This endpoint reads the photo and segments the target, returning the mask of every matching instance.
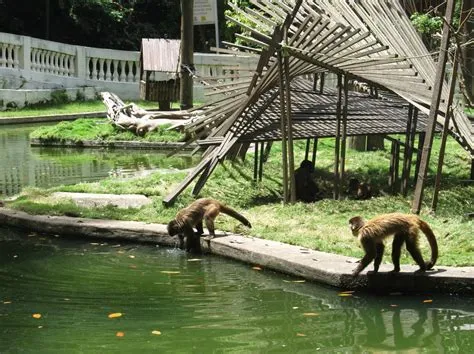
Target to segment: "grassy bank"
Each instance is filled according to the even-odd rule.
[[[310,204],[283,205],[281,201],[281,150],[278,144],[274,145],[268,161],[264,167],[263,182],[253,182],[253,156],[249,153],[245,162],[236,164],[228,161],[218,166],[201,193],[201,197],[212,197],[223,201],[241,211],[251,222],[253,227],[250,231],[228,216],[219,216],[217,220],[218,229],[241,233],[323,251],[358,257],[362,255],[362,251],[348,230],[348,219],[358,214],[368,218],[381,213],[410,211],[412,195],[407,197],[386,195],[389,160],[389,151],[365,152],[348,151],[346,165],[347,177],[354,176],[371,182],[378,194],[368,201],[346,200],[335,201],[331,199],[334,141],[330,139],[321,139],[318,147],[317,162],[318,183],[325,197],[321,200]],[[173,207],[165,208],[162,204],[163,197],[185,178],[185,172],[162,174],[158,173],[145,177],[122,180],[109,178],[96,183],[85,183],[42,190],[29,188],[16,201],[9,203],[10,207],[37,214],[68,215],[86,217],[166,223],[173,218],[177,210],[185,206],[194,199],[190,194],[193,184],[180,196]],[[439,205],[436,215],[429,214],[425,204],[421,217],[431,224],[438,239],[440,250],[439,264],[465,266],[474,264],[474,244],[472,240],[474,221],[462,216],[468,212],[473,212],[474,186],[460,183],[469,177],[470,160],[468,154],[459,147],[457,143],[449,139],[443,174],[443,187],[439,197]],[[113,207],[88,209],[80,208],[68,201],[53,200],[50,196],[53,191],[65,191],[99,193],[140,193],[148,196],[154,201],[152,205],[138,209],[118,210]],[[436,139],[429,175],[433,176],[436,162],[439,140]],[[304,154],[304,142],[297,142],[296,161],[302,161]],[[430,178],[424,201],[429,204],[432,197],[432,182]],[[422,245],[425,252],[429,249],[423,236]],[[405,254],[403,262],[413,263]],[[385,260],[389,261],[390,257],[386,255]]]
[[[166,130],[172,125],[168,124],[160,126],[155,130],[147,134],[143,137],[139,137],[131,132],[122,130],[112,124],[106,118],[98,118],[94,119],[78,119],[74,121],[64,121],[53,126],[44,126],[34,131],[30,134],[30,138],[38,139],[45,142],[67,142],[80,143],[83,141],[136,141],[159,142],[178,142],[184,139],[184,134],[171,130]]]

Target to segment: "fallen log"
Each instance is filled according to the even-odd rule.
[[[171,124],[173,129],[182,132],[186,123],[190,120],[192,115],[187,111],[176,111],[150,112],[140,107],[134,103],[126,104],[115,94],[108,92],[100,92],[102,100],[107,108],[107,117],[112,124],[122,129],[130,131],[140,136],[143,136],[159,127],[160,125]]]

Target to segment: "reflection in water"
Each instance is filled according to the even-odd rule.
[[[28,134],[39,126],[37,125],[16,125],[14,126],[2,126],[0,130],[0,197],[17,194],[26,186],[47,187],[64,184],[72,184],[80,182],[95,181],[110,176],[121,178],[131,177],[137,174],[146,174],[157,169],[171,172],[188,168],[194,165],[198,158],[193,158],[189,156],[179,156],[167,158],[164,152],[159,153],[155,150],[120,150],[38,147],[30,147]]]
[[[195,353],[222,352],[292,352],[313,353],[319,349],[323,352],[374,353],[398,351],[425,352],[474,352],[474,298],[441,296],[373,296],[357,292],[351,297],[339,297],[336,289],[296,282],[294,278],[267,271],[254,271],[252,266],[206,255],[196,258],[179,250],[146,245],[119,244],[113,241],[85,241],[20,233],[0,228],[0,352],[133,352],[146,351]],[[121,317],[113,319],[108,318],[109,313],[122,313]],[[43,315],[40,319],[32,318],[35,313]],[[124,337],[116,337],[116,332],[124,332]],[[433,303],[422,303],[427,298],[433,299]]]

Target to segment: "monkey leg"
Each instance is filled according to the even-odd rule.
[[[197,233],[195,233],[199,236],[203,234],[204,233],[202,219],[200,222],[196,224]]]
[[[378,272],[383,256],[385,247],[383,243],[380,243],[376,244],[376,253],[374,261],[374,271],[375,273]]]
[[[214,221],[217,216],[218,216],[219,212],[218,208],[209,208],[206,212],[204,216],[204,220],[207,228],[209,232],[209,235],[208,239],[212,239],[215,235],[215,228]]]
[[[184,249],[184,235],[180,233],[179,235],[178,233],[178,246],[180,249]]]
[[[376,246],[374,242],[369,239],[365,239],[361,241],[362,246],[365,252],[364,256],[361,260],[359,264],[353,272],[351,275],[356,276],[372,262],[376,256],[377,252],[376,251]]]
[[[392,245],[392,260],[394,267],[395,268],[391,271],[394,272],[400,272],[400,263],[401,249],[405,241],[405,235],[403,234],[395,234]]]
[[[193,228],[189,225],[186,225],[184,229],[184,234],[186,238],[186,250],[187,252],[191,252],[200,253],[201,251],[200,239],[199,236],[195,235]]]
[[[407,238],[406,243],[406,247],[408,251],[420,268],[417,272],[422,272],[426,271],[426,266],[422,256],[421,252],[417,243],[416,244],[416,239],[413,239]]]

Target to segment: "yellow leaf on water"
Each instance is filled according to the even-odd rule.
[[[254,270],[261,271],[262,269],[262,268],[258,266],[255,266],[251,268]]]
[[[304,316],[309,316],[307,317],[313,316],[317,316],[320,314],[312,312],[307,312],[309,313],[303,313]]]
[[[3,304],[10,304],[13,302],[11,301],[4,301]]]
[[[352,294],[356,291],[350,290],[348,291],[343,291],[339,293],[341,294]]]
[[[391,304],[390,307],[398,307],[398,305],[396,304]]]
[[[129,255],[129,259],[130,258],[134,259],[136,257],[133,255]]]
[[[119,337],[124,337],[125,335],[125,333],[121,331],[120,331],[116,333],[116,336]]]
[[[193,259],[188,259],[188,262],[193,262],[202,261],[202,259],[195,258]]]
[[[296,336],[302,337],[306,337],[306,335],[302,333],[296,333]]]
[[[178,274],[181,272],[177,271],[161,271],[161,273],[166,274]]]
[[[110,313],[108,316],[108,318],[117,318],[122,316],[122,313]]]
[[[33,314],[32,313],[32,317],[36,319],[39,319],[43,316],[41,314],[37,313]]]
[[[157,335],[161,335],[161,332],[157,330],[155,330],[151,332],[153,333],[151,334]]]
[[[431,303],[434,301],[430,299],[425,299],[427,300],[423,300],[423,303]]]
[[[343,297],[350,297],[353,295],[350,293],[339,293],[338,296]]]

